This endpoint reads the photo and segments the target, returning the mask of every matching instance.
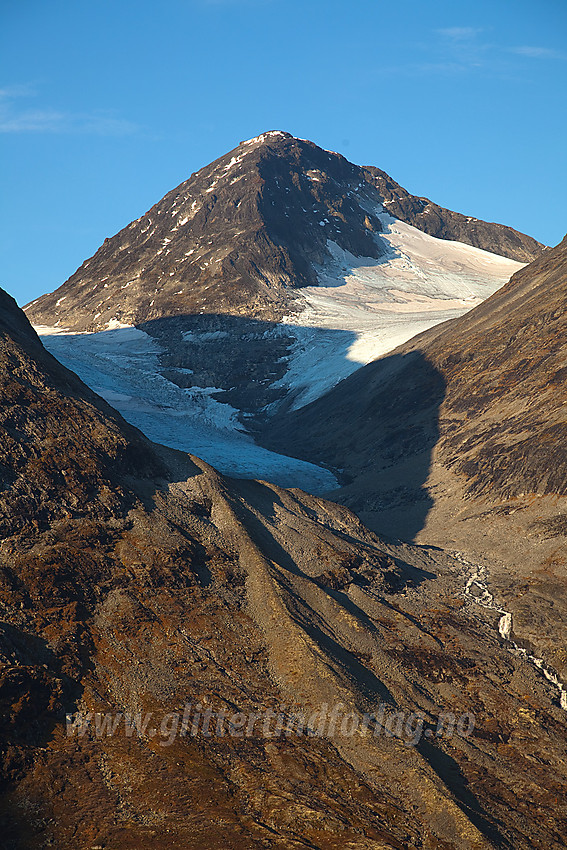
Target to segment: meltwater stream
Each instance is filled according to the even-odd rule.
[[[556,687],[559,693],[560,707],[567,712],[567,689],[556,674],[546,664],[544,660],[529,653],[525,648],[520,646],[511,638],[512,628],[512,613],[496,604],[493,596],[487,588],[486,568],[482,565],[474,564],[468,561],[458,552],[451,552],[451,557],[471,571],[464,589],[465,597],[487,609],[495,611],[501,615],[498,622],[499,635],[508,643],[510,651],[524,658],[538,669],[550,683]],[[478,593],[473,593],[473,587],[477,588]]]

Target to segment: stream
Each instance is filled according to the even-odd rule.
[[[538,669],[543,675],[559,692],[559,700],[561,708],[567,712],[567,689],[554,671],[548,667],[544,660],[531,654],[523,647],[518,645],[511,637],[513,624],[512,613],[497,605],[487,586],[487,572],[485,567],[468,561],[459,552],[452,552],[452,557],[470,571],[464,590],[465,597],[485,608],[499,613],[498,630],[502,639],[506,641],[511,652],[522,657]],[[472,592],[475,587],[477,592]]]

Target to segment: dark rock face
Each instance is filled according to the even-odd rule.
[[[203,314],[204,315],[170,317],[140,324],[139,328],[158,341],[163,350],[160,356],[160,374],[180,387],[215,387],[219,390],[212,397],[237,409],[244,418],[289,395],[287,389],[272,386],[287,372],[286,359],[295,340],[292,331],[286,333],[284,326],[243,317]]]
[[[504,225],[486,222],[443,208],[426,198],[412,195],[396,183],[389,175],[377,168],[369,166],[364,169],[368,180],[376,187],[383,198],[386,210],[393,216],[413,226],[434,237],[462,242],[527,264],[541,253],[543,246],[533,238]]]
[[[433,235],[462,241],[521,260],[532,260],[543,248],[538,242],[503,226],[476,222],[431,204],[421,215],[422,199],[413,198],[380,170],[355,166],[341,156],[281,132],[270,132],[243,144],[200,171],[172,191],[143,216],[111,238],[54,293],[43,296],[25,308],[30,320],[37,324],[56,324],[76,330],[103,330],[112,319],[131,325],[163,317],[204,313],[235,315],[275,322],[296,308],[295,288],[318,283],[313,265],[328,258],[328,239],[356,256],[378,258],[383,250],[374,235],[382,230],[380,221],[370,210],[385,199],[387,211]]]
[[[12,300],[0,294],[0,454],[2,534],[0,549],[0,827],[5,845],[21,848],[113,847],[119,850],[278,847],[363,848],[440,846],[458,848],[561,846],[567,825],[564,718],[546,681],[521,659],[510,654],[490,623],[467,607],[461,593],[465,577],[452,559],[435,550],[385,544],[344,507],[260,482],[228,482],[199,460],[151,445],[47,353]],[[171,718],[189,703],[217,712],[284,712],[286,720],[338,702],[359,716],[384,704],[389,712],[422,712],[427,734],[408,743],[407,731],[392,728],[392,734],[316,737],[302,733],[267,737],[258,726],[248,735],[177,735],[170,739]],[[78,711],[123,723],[114,735],[90,725],[83,735],[66,733],[65,713]],[[435,735],[440,712],[476,715],[471,734]],[[152,712],[151,728],[125,735],[124,713]]]

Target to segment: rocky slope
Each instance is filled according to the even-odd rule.
[[[134,325],[167,316],[207,313],[227,314],[272,321],[298,308],[294,289],[318,283],[314,265],[330,259],[328,239],[356,257],[379,259],[386,251],[375,238],[383,225],[357,192],[371,194],[376,204],[386,199],[388,212],[428,233],[447,239],[455,239],[513,259],[527,262],[541,252],[543,245],[505,226],[476,221],[411,196],[379,170],[351,165],[345,158],[283,132],[273,131],[246,142],[196,173],[172,191],[146,213],[107,241],[54,293],[43,296],[25,309],[34,324],[55,325],[81,331],[105,329],[113,320]]]
[[[565,543],[567,532],[567,434],[565,353],[567,345],[565,306],[567,298],[567,244],[565,240],[514,275],[506,286],[466,315],[428,331],[382,359],[368,365],[313,404],[270,425],[269,445],[328,462],[344,471],[344,486],[336,497],[357,511],[371,527],[408,539],[458,549],[491,565],[492,580],[513,606],[516,631],[550,658],[565,675],[567,667],[561,624],[567,611]]]
[[[412,195],[383,171],[375,167],[366,167],[364,170],[369,180],[378,190],[390,215],[403,221],[434,237],[462,242],[522,262],[529,262],[541,253],[542,247],[536,240],[509,227],[487,222],[446,209],[426,198]]]
[[[265,483],[227,481],[200,460],[152,445],[46,353],[15,303],[2,293],[0,305],[1,493],[0,597],[1,816],[3,845],[16,848],[247,848],[463,848],[561,846],[567,825],[564,716],[553,687],[500,638],[494,624],[463,592],[469,573],[462,563],[432,549],[383,543],[343,507]],[[171,734],[187,703],[216,712],[279,713],[296,731],[270,736],[253,724],[250,734]],[[320,737],[297,729],[297,714],[339,704],[358,718],[383,704],[388,715],[401,712],[402,726],[390,725],[391,734],[349,734],[347,725]],[[474,729],[437,737],[436,722],[441,712],[474,714]],[[149,726],[127,735],[122,726],[125,713],[151,713]],[[92,716],[82,735],[66,729],[65,714]],[[423,719],[422,735],[415,735],[408,723],[418,710]],[[112,736],[100,725],[119,717]]]

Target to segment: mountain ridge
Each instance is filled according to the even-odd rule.
[[[385,206],[390,214],[434,237],[458,241],[516,260],[527,263],[533,260],[545,247],[535,239],[508,226],[492,222],[488,222],[447,209],[437,204],[426,197],[413,195],[398,184],[385,172],[373,166],[365,166],[364,170],[371,175],[372,180],[384,199]]]

